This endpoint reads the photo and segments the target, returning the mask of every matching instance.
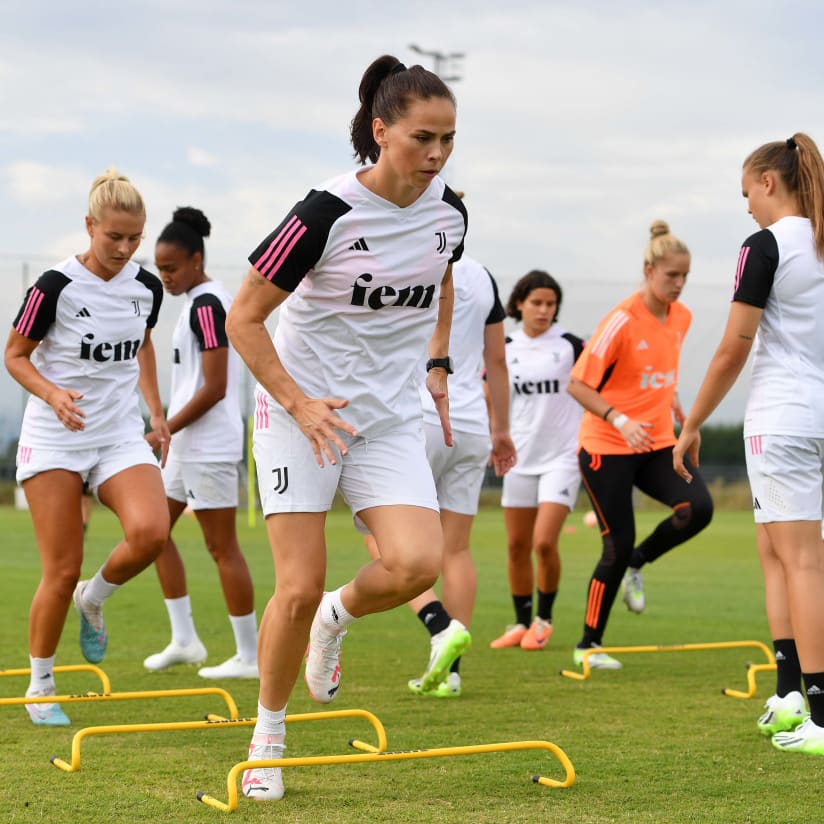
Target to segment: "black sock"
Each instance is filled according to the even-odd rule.
[[[440,601],[436,600],[431,602],[423,607],[418,613],[419,618],[432,636],[447,628],[451,619]]]
[[[450,672],[459,673],[460,663],[460,657],[454,661],[452,665],[451,664]]]
[[[811,721],[818,726],[824,727],[824,672],[819,672],[815,673],[804,673],[803,678],[806,689],[807,700],[809,704]]]
[[[538,599],[537,616],[542,619],[551,623],[552,617],[552,611],[557,592],[548,593],[537,589]]]
[[[781,698],[794,691],[801,692],[801,670],[794,638],[773,640],[777,670],[776,695]]]
[[[516,623],[529,627],[532,621],[532,594],[527,595],[512,595],[513,602],[516,616]]]

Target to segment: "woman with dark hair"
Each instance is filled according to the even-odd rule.
[[[713,509],[711,495],[698,475],[691,486],[671,472],[672,449],[676,441],[673,418],[684,421],[676,391],[681,347],[691,321],[691,313],[679,300],[690,269],[690,253],[685,244],[671,233],[665,221],[655,221],[644,254],[642,289],[621,302],[601,321],[573,371],[567,391],[586,409],[579,432],[579,461],[583,482],[598,520],[602,541],[602,555],[589,582],[583,635],[572,656],[579,666],[587,649],[600,646],[612,606],[623,580],[624,601],[631,612],[642,613],[645,603],[640,569],[699,533],[710,521]],[[636,545],[633,501],[634,487],[673,509],[642,542]],[[588,662],[592,668],[620,669],[621,663],[605,652],[589,653]]]
[[[516,621],[489,645],[494,649],[514,647],[534,651],[545,649],[552,633],[552,612],[560,578],[559,538],[564,522],[575,503],[580,482],[576,453],[577,432],[581,416],[580,406],[564,391],[572,368],[583,347],[583,341],[557,325],[563,292],[556,279],[546,272],[536,269],[519,278],[507,302],[507,314],[523,325],[506,340],[506,354],[510,383],[510,426],[518,457],[516,465],[503,477],[502,504],[507,534],[508,574]],[[537,609],[533,620],[533,591],[537,584]],[[533,570],[532,553],[537,559]]]
[[[428,388],[436,402],[446,444],[452,444],[448,413],[447,376],[452,370],[448,349],[453,298],[451,264],[462,256],[467,214],[460,200],[438,175],[452,151],[455,128],[455,100],[439,76],[416,65],[409,69],[388,54],[369,65],[360,84],[361,106],[350,127],[355,156],[366,166],[326,182],[309,192],[250,256],[251,269],[232,306],[227,323],[230,339],[257,379],[254,448],[260,492],[275,567],[276,589],[261,619],[258,652],[260,687],[257,721],[249,751],[250,760],[279,758],[284,749],[286,705],[309,640],[305,677],[311,695],[322,704],[335,699],[340,685],[340,643],[347,628],[356,618],[402,605],[431,586],[441,570],[443,541],[434,482],[427,458],[416,376],[426,361]],[[380,557],[363,566],[350,583],[324,594],[326,571],[325,519],[337,490],[381,548]],[[260,768],[244,772],[242,793],[257,799],[278,799],[284,794],[280,769]],[[439,683],[449,671],[458,646],[447,632],[434,650],[433,680]],[[280,306],[275,338],[270,340],[264,322]]]
[[[813,139],[801,132],[789,138],[764,144],[749,155],[743,164],[742,189],[750,213],[761,229],[746,240],[740,250],[727,326],[673,452],[674,468],[683,479],[694,482],[687,455],[698,465],[699,429],[734,384],[755,342],[749,396],[744,424],[745,451],[754,509],[758,549],[765,581],[766,610],[777,663],[777,685],[756,725],[778,749],[824,756],[824,561],[821,531],[824,470],[824,369],[822,362],[824,340],[824,160]],[[802,680],[810,707],[805,707]]]
[[[197,208],[177,208],[170,223],[162,230],[155,247],[155,262],[166,292],[174,296],[186,295],[172,338],[172,381],[168,420],[173,439],[163,476],[172,529],[187,506],[196,516],[209,552],[216,563],[235,639],[236,654],[217,666],[200,668],[199,675],[205,678],[257,678],[257,629],[251,575],[237,540],[238,464],[242,457],[243,425],[239,399],[239,358],[226,337],[225,322],[232,298],[223,286],[206,275],[204,240],[212,229],[206,216]],[[199,664],[208,654],[195,629],[183,562],[171,535],[155,563],[171,625],[171,641],[163,650],[144,659],[145,668],[156,672],[178,664]]]

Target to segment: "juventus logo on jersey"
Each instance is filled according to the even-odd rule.
[[[288,488],[288,467],[284,466],[273,469],[272,473],[274,477],[274,483],[273,490],[279,494],[283,494]]]
[[[139,301],[134,298],[131,302],[135,316],[140,316],[141,312]]]
[[[440,231],[435,233],[436,239],[436,251],[439,253],[443,253],[446,249],[447,243],[446,232]]]
[[[348,248],[351,251],[369,251],[369,248],[365,239],[366,238],[360,238]]]
[[[181,359],[180,350],[177,348],[174,349],[173,359],[173,363],[175,364],[179,364],[181,363]]]

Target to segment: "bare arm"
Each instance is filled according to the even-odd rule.
[[[151,337],[151,330],[147,327],[143,343],[138,352],[137,357],[139,368],[138,384],[150,414],[151,437],[147,438],[151,444],[158,444],[161,452],[161,466],[165,466],[171,437],[162,404],[158,386],[155,349]]]
[[[452,267],[450,263],[446,269],[441,285],[437,322],[429,344],[429,358],[443,358],[449,354],[449,343],[454,302],[454,286],[452,278]],[[453,445],[451,425],[449,419],[449,408],[446,370],[437,367],[427,372],[426,385],[434,401],[444,434],[444,441],[447,446]]]
[[[52,407],[57,417],[64,426],[71,431],[83,430],[85,413],[74,402],[83,398],[82,394],[74,390],[60,388],[42,376],[31,361],[31,356],[40,342],[27,338],[12,328],[6,345],[4,358],[7,370],[12,377],[31,394],[36,396]]]
[[[484,336],[484,350],[483,354],[486,373],[486,394],[490,419],[490,432],[492,443],[490,465],[494,467],[496,476],[503,476],[516,462],[516,450],[509,431],[509,381],[505,350],[505,336],[502,322],[485,325]]]
[[[231,342],[254,376],[272,397],[293,417],[303,433],[311,443],[318,465],[323,466],[323,454],[334,465],[337,461],[331,445],[335,446],[344,455],[347,450],[336,429],[352,435],[357,434],[353,427],[334,414],[334,410],[346,407],[348,400],[329,398],[314,399],[307,396],[282,365],[265,325],[265,321],[274,310],[287,299],[290,293],[269,282],[253,267],[249,272],[233,302],[227,317],[226,330]]]
[[[675,471],[685,480],[690,481],[692,477],[684,464],[684,455],[688,453],[694,465],[698,467],[700,442],[699,427],[705,422],[735,383],[748,358],[763,312],[761,308],[739,302],[732,302],[724,334],[711,360],[695,401],[682,429],[679,439],[673,450],[673,463]]]

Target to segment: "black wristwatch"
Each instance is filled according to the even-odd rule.
[[[447,374],[453,374],[454,371],[451,357],[448,356],[443,358],[430,358],[426,363],[426,370],[427,372],[434,368],[442,368],[446,370]]]

